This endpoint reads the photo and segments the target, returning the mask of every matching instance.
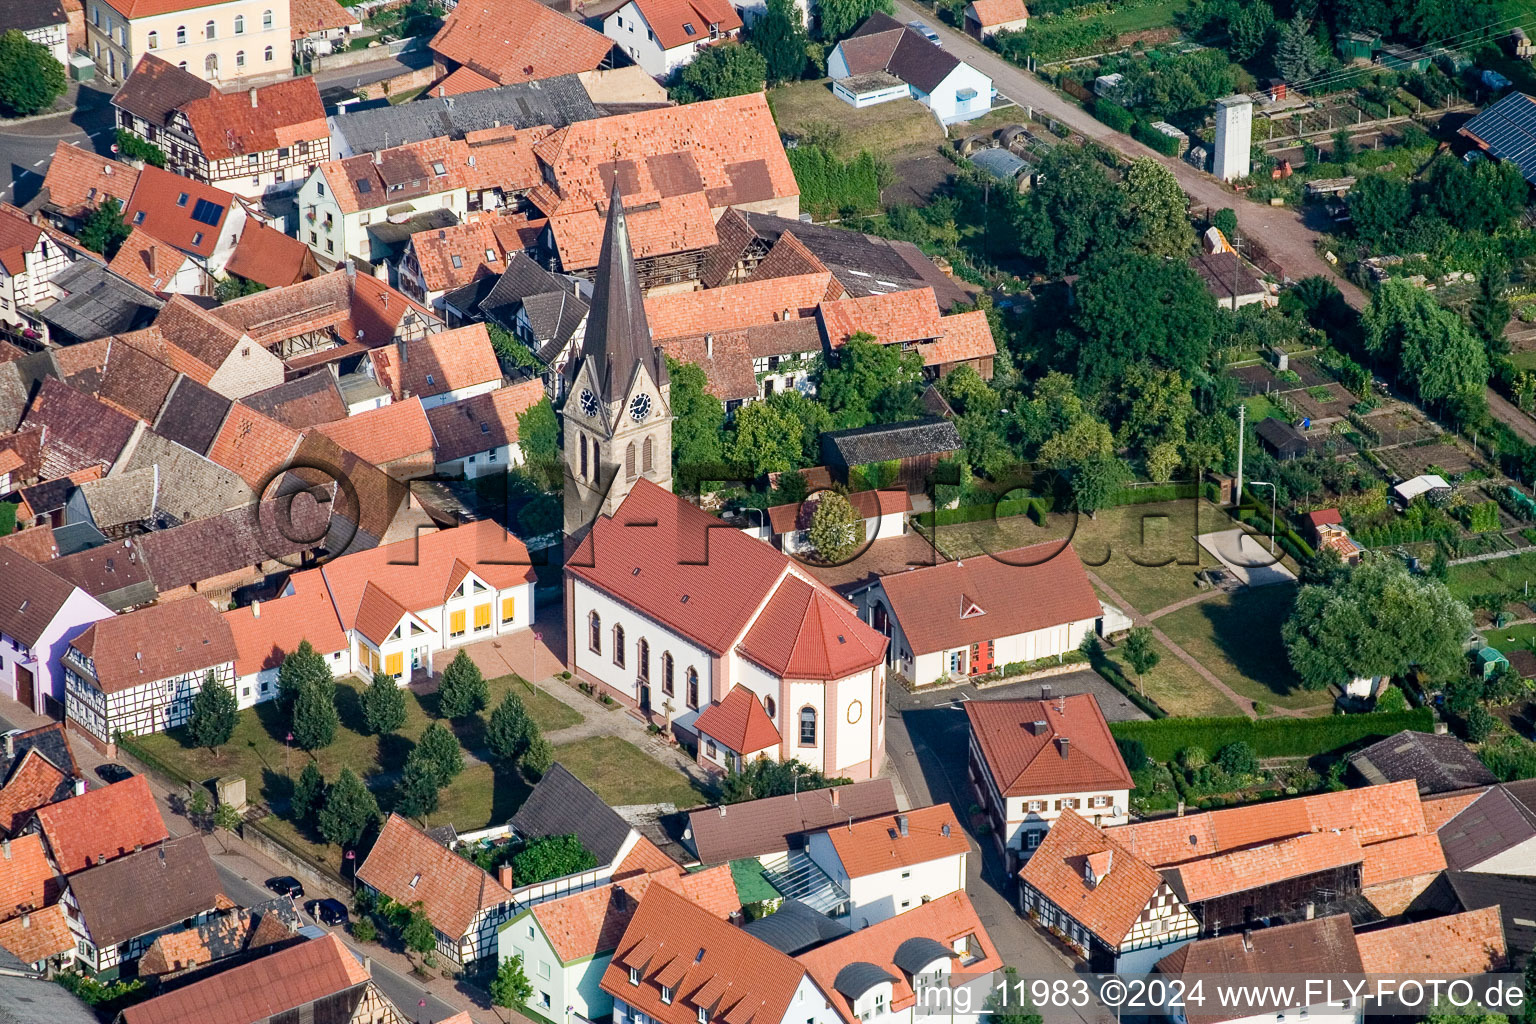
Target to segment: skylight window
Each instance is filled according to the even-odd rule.
[[[690,36],[697,34],[697,31],[695,27],[692,23],[685,23],[684,28],[686,34]]]
[[[457,254],[453,254],[451,257],[452,266],[456,269],[462,269],[462,260],[461,256]]]
[[[361,194],[367,194],[371,192],[371,181],[365,178],[360,178],[355,180],[357,191]]]
[[[195,232],[192,238],[192,244],[195,246],[199,246],[202,244],[204,236],[202,232]]]
[[[134,213],[133,220],[133,225],[140,225],[144,222],[146,214],[142,209]]]
[[[445,164],[441,161],[434,161],[432,167],[435,175],[444,175],[446,172]]]
[[[189,199],[189,195],[184,192],[179,194],[176,204],[179,207],[185,207]]]

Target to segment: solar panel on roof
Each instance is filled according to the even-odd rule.
[[[195,204],[191,215],[194,221],[215,227],[223,217],[225,210],[224,206],[205,199],[198,199]]]

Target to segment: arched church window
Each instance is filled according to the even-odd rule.
[[[600,654],[602,640],[600,615],[594,610],[589,616],[589,646],[592,652]]]
[[[650,475],[654,470],[654,451],[653,438],[650,436],[646,436],[643,442],[642,451],[642,469],[645,474]]]
[[[588,475],[588,449],[587,438],[583,433],[580,437],[580,453],[579,460],[580,475],[582,479],[586,479]]]

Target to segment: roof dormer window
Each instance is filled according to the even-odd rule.
[[[419,873],[414,874],[409,884],[410,888],[414,889],[418,884],[421,879],[421,874]]]
[[[709,1014],[707,1008],[700,1006],[697,1011],[697,1018],[698,1024],[708,1024],[709,1018]]]
[[[638,968],[634,967],[629,967],[629,981],[632,986],[638,986],[640,982],[640,972]]]
[[[671,1005],[673,999],[673,989],[669,986],[661,986],[660,996],[662,1003]]]

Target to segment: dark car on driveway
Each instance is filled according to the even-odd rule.
[[[305,908],[313,919],[332,926],[345,925],[350,921],[346,906],[339,900],[331,898],[310,901]]]
[[[115,763],[105,763],[95,768],[95,773],[101,780],[109,785],[124,781],[132,777],[134,773],[122,765]]]
[[[279,895],[288,896],[295,900],[301,900],[304,895],[303,887],[297,879],[291,876],[279,876],[268,879],[265,884],[266,888]]]

